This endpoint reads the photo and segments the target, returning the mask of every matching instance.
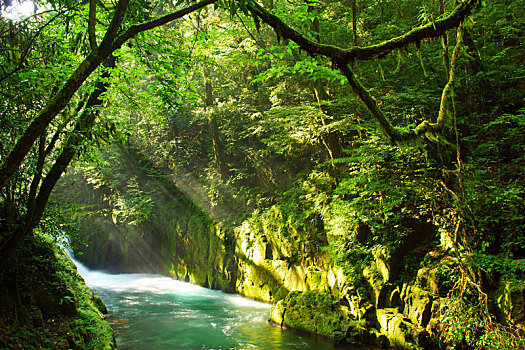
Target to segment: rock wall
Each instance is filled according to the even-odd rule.
[[[401,347],[428,347],[431,342],[431,319],[436,307],[437,283],[432,275],[436,271],[420,271],[415,284],[393,285],[398,272],[390,266],[401,261],[401,255],[416,247],[406,244],[398,254],[385,261],[379,254],[375,260],[364,266],[358,278],[349,276],[335,263],[329,252],[322,249],[328,245],[330,237],[323,229],[320,217],[298,228],[275,206],[263,212],[256,212],[240,226],[229,231],[211,220],[180,193],[167,187],[156,194],[152,220],[138,226],[118,224],[112,221],[111,216],[92,213],[81,220],[81,235],[88,245],[80,250],[79,259],[89,266],[121,272],[152,272],[165,274],[200,285],[229,292],[235,292],[248,297],[272,303],[271,319],[277,325],[317,334],[336,342],[389,344]],[[84,193],[81,197],[95,199],[102,197],[100,190],[77,179],[63,185],[75,194]],[[84,205],[93,209],[94,201]],[[427,227],[430,235],[434,234],[431,227]]]
[[[255,213],[251,219],[247,220],[239,227],[235,229],[235,240],[236,244],[235,253],[238,266],[238,276],[236,286],[236,291],[247,296],[274,303],[284,298],[289,292],[334,289],[341,289],[341,271],[333,267],[330,263],[330,256],[318,249],[322,244],[326,244],[315,238],[308,242],[303,240],[302,235],[292,223],[284,219],[278,208],[274,207],[263,213]],[[316,228],[306,228],[312,231]]]
[[[77,178],[63,182],[62,200],[68,202],[68,193],[76,193],[76,203],[81,197],[84,214],[80,220],[80,235],[89,245],[81,249],[80,258],[87,266],[125,272],[152,272],[165,274],[200,285],[229,292],[235,292],[248,297],[272,303],[271,320],[277,325],[320,335],[336,343],[371,344],[410,349],[426,349],[439,348],[440,327],[439,320],[450,286],[445,274],[455,273],[458,263],[436,239],[440,235],[437,227],[426,219],[405,221],[403,229],[407,232],[402,243],[393,252],[374,251],[372,260],[359,261],[349,269],[345,262],[337,261],[331,249],[337,242],[321,217],[313,217],[300,225],[284,215],[277,205],[263,211],[255,211],[251,217],[235,228],[226,228],[211,219],[168,182],[151,182],[146,177],[138,183],[147,193],[154,193],[151,219],[138,225],[115,222],[110,214],[111,206],[100,208],[100,198],[104,197],[104,188],[96,188]],[[491,300],[496,300],[501,319],[508,324],[523,324],[523,288],[503,286]]]

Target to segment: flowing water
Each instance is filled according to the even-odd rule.
[[[145,349],[157,350],[168,349],[172,350],[187,349],[335,349],[332,345],[319,339],[289,331],[284,331],[267,323],[269,316],[270,305],[258,302],[242,297],[204,288],[159,275],[145,274],[108,274],[98,271],[92,271],[76,261],[79,272],[86,282],[105,303],[109,312],[108,319],[115,331],[118,349]]]

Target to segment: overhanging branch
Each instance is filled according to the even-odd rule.
[[[117,37],[112,46],[112,51],[116,50],[122,46],[126,41],[132,38],[138,34],[142,32],[147,31],[166,24],[184,16],[207,6],[214,3],[220,0],[204,0],[187,7],[150,21],[129,27],[124,33]]]
[[[356,46],[346,49],[331,45],[321,44],[308,39],[297,31],[286,24],[279,18],[268,11],[258,4],[250,1],[247,6],[251,9],[251,13],[273,28],[280,37],[286,38],[295,42],[304,50],[313,55],[321,55],[335,60],[341,64],[347,64],[356,60],[367,60],[384,55],[396,49],[404,47],[412,43],[417,43],[427,38],[438,37],[448,30],[458,27],[461,23],[472,11],[478,0],[467,0],[462,2],[449,14],[443,18],[413,29],[404,34],[377,44],[362,47]]]
[[[349,84],[365,105],[376,121],[383,134],[391,141],[401,143],[424,137],[431,139],[441,138],[440,134],[447,121],[448,108],[453,88],[454,76],[454,69],[451,67],[448,81],[442,93],[440,109],[436,123],[425,121],[412,130],[406,130],[393,126],[379,107],[378,103],[360,83],[348,65],[355,60],[365,60],[384,55],[394,50],[405,46],[411,43],[418,43],[423,39],[440,36],[448,30],[459,27],[466,16],[470,13],[479,0],[467,0],[462,2],[446,17],[416,28],[402,35],[380,43],[364,47],[354,47],[345,49],[330,45],[321,44],[310,40],[253,1],[248,4],[252,14],[272,27],[280,37],[294,41],[302,49],[312,55],[320,55],[331,59],[337,66],[346,78]],[[456,64],[462,37],[458,34],[458,41],[453,54],[451,66]]]

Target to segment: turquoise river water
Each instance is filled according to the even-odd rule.
[[[109,312],[108,319],[114,329],[118,348],[122,350],[203,349],[320,349],[334,349],[333,345],[314,337],[283,330],[268,323],[270,305],[258,302],[239,296],[208,289],[160,275],[142,274],[108,274],[98,271],[91,271],[75,260],[79,272],[86,282],[105,303]]]

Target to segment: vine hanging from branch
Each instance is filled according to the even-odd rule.
[[[252,0],[246,5],[257,23],[260,21],[272,27],[279,38],[292,40],[302,49],[312,56],[317,55],[329,58],[345,77],[353,90],[360,98],[377,123],[383,135],[393,142],[400,143],[426,138],[436,141],[445,141],[441,135],[443,128],[447,123],[454,80],[454,69],[459,53],[459,48],[462,40],[461,33],[459,30],[457,43],[451,59],[448,81],[443,90],[441,99],[440,110],[436,122],[424,121],[415,128],[410,130],[394,126],[380,108],[378,103],[361,84],[350,67],[351,63],[361,60],[368,60],[386,55],[396,49],[403,48],[410,44],[418,44],[425,39],[439,37],[449,30],[459,27],[465,18],[471,14],[474,8],[478,4],[478,0],[467,0],[458,4],[452,12],[442,18],[413,29],[401,35],[377,44],[366,46],[356,46],[346,49],[335,46],[318,43],[309,39],[285,23],[279,18]]]

